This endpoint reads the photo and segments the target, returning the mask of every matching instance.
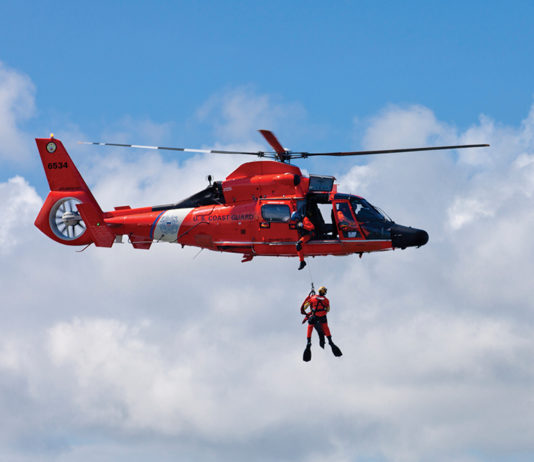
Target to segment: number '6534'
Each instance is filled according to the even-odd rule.
[[[53,163],[48,163],[47,168],[50,169],[61,169],[68,168],[68,163],[66,162],[51,162]]]

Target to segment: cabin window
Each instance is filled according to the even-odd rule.
[[[284,204],[266,204],[261,207],[262,217],[265,221],[272,222],[290,222],[290,209],[288,205]]]
[[[332,191],[335,178],[334,177],[326,176],[310,175],[309,180],[309,191],[329,192]]]

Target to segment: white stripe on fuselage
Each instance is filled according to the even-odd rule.
[[[166,211],[159,219],[156,226],[153,237],[154,241],[176,242],[181,224],[189,213],[194,209],[191,208],[186,208],[182,209],[174,209]]]

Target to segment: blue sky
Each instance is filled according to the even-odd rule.
[[[465,129],[483,113],[503,123],[518,123],[527,113],[532,100],[532,55],[534,48],[531,32],[532,3],[519,1],[510,6],[501,2],[336,2],[335,6],[319,2],[152,2],[95,2],[89,7],[67,2],[3,2],[1,36],[3,63],[30,76],[36,85],[37,118],[30,120],[32,128],[46,131],[66,121],[79,125],[86,133],[97,136],[103,127],[128,114],[161,122],[185,123],[208,96],[236,86],[247,85],[285,101],[297,101],[304,106],[309,124],[329,127],[328,136],[311,140],[288,133],[279,134],[292,143],[297,142],[307,151],[316,146],[339,149],[357,144],[345,137],[354,117],[364,118],[391,104],[421,104],[432,108],[440,119]],[[200,126],[189,134],[175,133],[172,141],[198,144],[214,141]]]
[[[191,460],[368,462],[446,462],[525,461],[534,459],[534,339],[534,305],[532,301],[534,199],[533,2],[152,2],[10,2],[0,5],[0,284],[0,460],[53,462],[176,460],[186,454]],[[340,190],[365,196],[400,223],[428,230],[431,241],[422,248],[353,257],[312,259],[306,271],[297,272],[295,259],[258,258],[241,265],[240,257],[161,244],[144,253],[125,245],[77,253],[46,238],[32,225],[48,191],[33,139],[54,132],[65,145],[104,209],[119,205],[143,206],[177,201],[204,187],[208,173],[221,180],[246,158],[189,156],[78,145],[81,140],[252,150],[267,148],[256,129],[272,129],[287,148],[310,151],[490,142],[491,149],[355,159],[311,159],[298,165],[311,172],[336,175]],[[305,337],[298,310],[313,275],[317,285],[327,285],[332,305],[330,327],[345,356],[338,360],[314,346],[312,363],[301,363]],[[310,445],[310,434],[321,432],[320,444]]]

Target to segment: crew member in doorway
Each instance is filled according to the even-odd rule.
[[[300,237],[296,245],[296,249],[299,257],[300,262],[298,270],[302,270],[306,266],[306,262],[304,260],[304,254],[302,249],[303,245],[312,239],[315,235],[315,227],[311,221],[306,215],[301,221],[298,222],[297,227],[298,233]]]
[[[342,232],[344,237],[358,237],[358,229],[356,223],[353,218],[347,203],[336,203],[337,209],[337,219],[340,231]]]
[[[319,335],[319,345],[324,348],[326,336],[333,353],[336,357],[342,356],[341,350],[333,343],[331,334],[327,320],[327,314],[330,310],[330,303],[326,296],[327,290],[324,286],[318,290],[318,295],[312,290],[301,306],[301,312],[305,317],[303,323],[308,320],[307,337],[307,344],[303,356],[303,360],[307,362],[311,360],[311,337],[314,327]]]

